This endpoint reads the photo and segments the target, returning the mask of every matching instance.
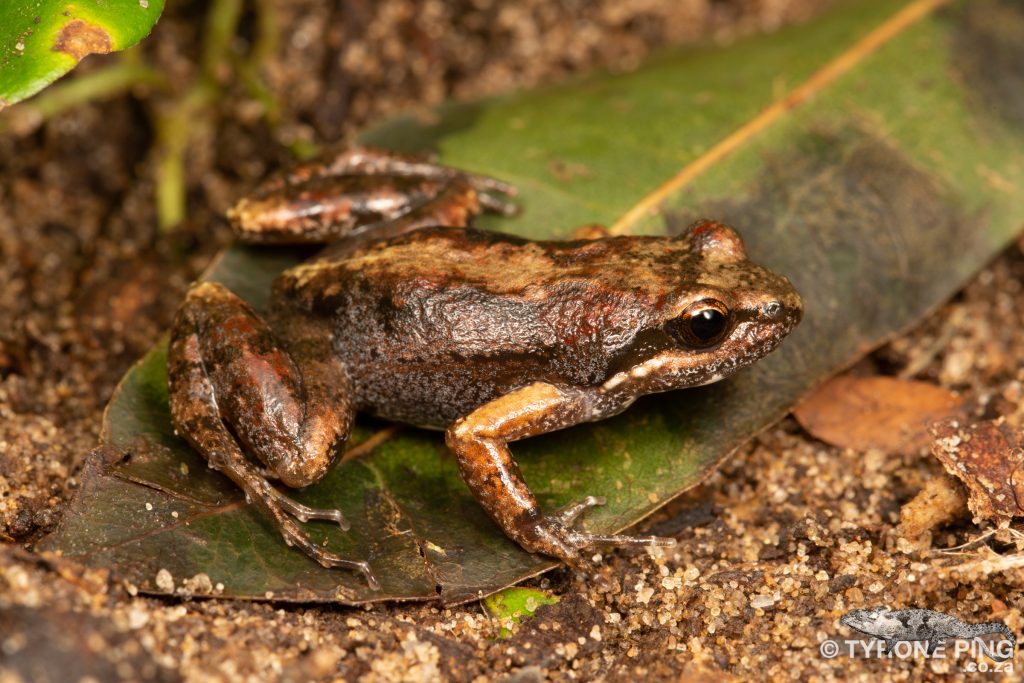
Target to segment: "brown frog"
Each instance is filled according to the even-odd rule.
[[[716,382],[773,350],[801,319],[801,299],[788,280],[748,261],[740,238],[730,227],[704,220],[679,237],[606,237],[559,242],[530,240],[466,227],[481,210],[513,213],[513,188],[497,180],[390,153],[356,148],[323,165],[307,165],[268,183],[228,214],[241,240],[253,243],[330,242],[318,256],[279,275],[263,317],[223,286],[206,282],[193,286],[175,318],[169,352],[170,403],[175,429],[271,517],[289,545],[295,545],[323,565],[356,569],[375,587],[371,566],[360,558],[343,558],[314,544],[294,520],[328,519],[349,528],[339,510],[310,508],[288,498],[267,481],[270,476],[293,488],[318,482],[345,447],[357,411],[422,427],[443,429],[464,481],[491,518],[524,549],[580,564],[585,548],[601,544],[671,544],[666,538],[594,535],[572,526],[585,509],[605,502],[594,496],[556,512],[541,512],[508,447],[510,442],[618,414],[641,395]],[[244,452],[255,455],[269,471],[254,466]]]

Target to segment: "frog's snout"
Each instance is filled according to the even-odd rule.
[[[774,300],[761,305],[761,316],[768,320],[775,320],[781,317],[783,312],[783,304],[779,301]]]
[[[787,332],[792,329],[801,321],[803,312],[802,303],[798,297],[794,297],[794,301],[786,301],[780,298],[773,298],[760,305],[759,316],[761,320],[772,325],[782,326]]]

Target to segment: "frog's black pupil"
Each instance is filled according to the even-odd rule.
[[[704,299],[689,306],[681,315],[666,322],[665,331],[676,341],[685,347],[696,349],[705,349],[721,342],[731,328],[730,310],[722,303],[713,299]]]
[[[709,343],[716,340],[722,333],[726,324],[726,316],[714,308],[706,308],[695,313],[689,319],[689,327],[692,334],[699,340],[705,343]]]

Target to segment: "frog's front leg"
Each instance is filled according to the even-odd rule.
[[[571,525],[580,514],[590,507],[604,503],[603,499],[592,496],[551,515],[541,512],[534,496],[523,479],[508,447],[510,442],[552,431],[604,416],[608,411],[598,412],[586,390],[558,387],[545,383],[534,383],[491,401],[451,425],[446,432],[447,443],[456,455],[461,476],[478,501],[504,532],[528,551],[555,556],[572,565],[583,564],[582,550],[594,545],[674,545],[674,539],[592,534],[575,529]]]
[[[219,284],[201,283],[192,287],[174,322],[168,354],[170,408],[174,427],[216,470],[223,472],[244,491],[248,500],[263,509],[290,545],[294,545],[326,567],[341,566],[361,572],[373,588],[378,584],[366,562],[343,558],[316,545],[291,518],[332,520],[345,529],[350,528],[339,510],[310,508],[281,494],[243,454],[239,441],[288,487],[303,487],[321,479],[347,441],[353,421],[349,377],[342,366],[331,360],[301,360],[307,357],[333,359],[333,354],[322,354],[307,349],[293,357],[280,344],[263,321],[241,299]]]

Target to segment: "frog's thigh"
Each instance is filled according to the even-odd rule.
[[[285,471],[292,482],[302,482],[331,462],[327,450],[346,438],[352,418],[332,409],[296,415],[302,424],[293,425],[276,413],[274,396],[265,395],[251,384],[262,382],[271,387],[294,383],[294,371],[276,349],[265,348],[269,332],[244,303],[220,285],[202,284],[192,288],[175,321],[168,353],[170,408],[175,429],[217,469],[225,474],[245,492],[247,499],[262,509],[271,519],[288,544],[296,546],[325,567],[345,567],[362,573],[371,587],[378,585],[366,561],[347,559],[317,546],[289,515],[303,521],[311,519],[332,520],[347,530],[348,524],[339,510],[310,508],[279,493],[246,458],[233,435],[223,423],[228,420],[240,438],[245,433],[248,446],[258,451],[279,474]],[[300,476],[294,476],[291,463],[282,468],[275,452],[267,453],[266,442],[252,432],[260,413],[269,418],[266,439],[282,441],[281,434],[273,435],[274,429],[298,427],[292,438],[299,461]],[[234,349],[221,349],[212,353],[203,340],[208,336],[218,343],[235,343]],[[315,397],[324,390],[313,384],[307,384],[308,395]],[[241,397],[233,398],[230,394],[241,383]],[[282,411],[295,413],[291,407],[283,404]],[[304,466],[302,459],[307,455],[314,456]],[[284,404],[294,401],[294,397],[284,397]]]
[[[587,420],[590,412],[583,393],[545,383],[534,383],[493,400],[452,424],[447,431],[447,443],[456,455],[461,476],[482,506],[509,536],[521,543],[529,544],[530,539],[523,537],[522,530],[540,516],[536,500],[523,479],[507,445],[510,442],[560,429]]]
[[[170,391],[172,415],[180,431],[202,451],[200,434],[222,425],[198,423],[189,419],[203,388],[197,387],[190,366],[198,361],[204,384],[208,384],[217,415],[230,425],[235,435],[288,486],[299,487],[315,482],[323,476],[349,436],[353,417],[347,374],[339,364],[324,362],[299,363],[282,348],[266,325],[242,300],[222,286],[209,282],[192,287],[175,320],[170,351]]]

